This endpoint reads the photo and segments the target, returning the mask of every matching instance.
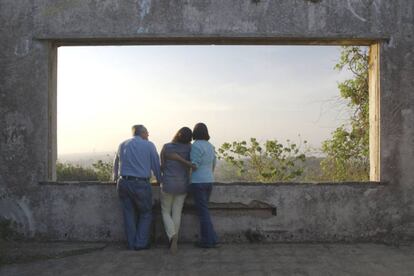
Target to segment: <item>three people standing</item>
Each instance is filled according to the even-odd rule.
[[[165,144],[161,152],[161,166],[154,144],[148,141],[148,132],[143,125],[136,125],[132,128],[134,137],[123,142],[119,147],[114,164],[114,178],[117,182],[117,188],[123,210],[125,229],[129,249],[141,250],[149,247],[149,232],[152,219],[152,193],[149,179],[152,171],[161,186],[161,192],[160,196],[162,213],[165,229],[170,242],[170,249],[172,253],[176,252],[181,219],[181,213],[188,189],[193,192],[195,206],[198,212],[200,223],[200,240],[197,245],[204,248],[212,248],[217,247],[217,236],[214,230],[208,208],[208,201],[212,190],[213,174],[216,162],[214,147],[208,141],[210,137],[206,124],[198,123],[194,128],[194,132],[185,127],[179,130],[171,143]],[[195,141],[192,146],[190,144],[192,137]],[[193,169],[191,174],[189,168]],[[163,175],[161,179],[161,168]]]

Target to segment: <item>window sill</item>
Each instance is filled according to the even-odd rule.
[[[216,182],[213,184],[216,186],[271,186],[300,186],[304,187],[317,186],[348,186],[358,188],[371,188],[381,186],[385,186],[388,184],[384,182],[369,181],[364,182],[278,182],[272,183],[250,182],[232,182],[228,183]],[[50,185],[65,186],[69,185],[76,186],[92,186],[96,185],[103,186],[116,186],[116,182],[94,181],[41,181],[38,185],[46,186]],[[154,182],[150,184],[154,187],[159,186],[159,183]]]

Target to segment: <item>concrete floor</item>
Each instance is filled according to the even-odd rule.
[[[126,251],[122,245],[114,244],[109,245],[81,243],[49,243],[47,244],[29,244],[6,246],[7,252],[3,251],[3,265],[0,269],[0,275],[4,276],[11,275],[57,275],[61,276],[68,275],[192,275],[329,275],[393,275],[414,275],[414,245],[395,247],[377,244],[226,244],[218,249],[198,249],[189,244],[180,245],[178,254],[171,256],[165,247],[160,246],[144,251]],[[32,255],[25,258],[18,254]]]

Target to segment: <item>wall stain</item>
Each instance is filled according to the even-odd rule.
[[[28,199],[26,197],[18,198],[13,197],[9,197],[7,191],[0,191],[0,227],[1,236],[6,236],[12,239],[23,237],[33,237],[36,231],[35,223]]]
[[[148,28],[143,26],[143,23],[145,16],[149,14],[151,7],[151,0],[141,0],[138,4],[139,16],[138,14],[139,20],[139,27],[138,27],[136,32],[139,34],[148,32]]]
[[[27,39],[21,39],[16,45],[14,50],[14,54],[19,57],[23,57],[27,55],[30,51],[31,47],[31,40]]]
[[[21,125],[17,125],[19,126],[10,126],[5,129],[2,135],[3,137],[3,143],[6,144],[16,145],[20,145],[24,144],[24,139],[26,131],[25,127]]]
[[[142,21],[146,15],[150,12],[151,4],[151,0],[142,0],[138,3],[139,9],[139,16]]]
[[[73,0],[69,1],[59,1],[61,2],[56,1],[55,4],[56,5],[47,5],[47,7],[43,10],[42,15],[44,17],[48,17],[53,16],[63,11],[74,7],[79,5],[82,1],[80,0]]]
[[[368,21],[367,20],[358,14],[354,9],[351,2],[353,0],[347,0],[348,9],[354,16],[355,17],[361,21],[364,22]]]

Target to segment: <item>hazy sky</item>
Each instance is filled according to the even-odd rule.
[[[58,54],[58,154],[93,152],[114,152],[119,143],[131,136],[130,127],[135,124],[143,124],[149,129],[150,137],[159,150],[164,143],[169,142],[179,128],[183,126],[193,127],[196,122],[205,122],[209,128],[212,143],[218,148],[223,142],[256,137],[260,140],[273,139],[299,141],[298,134],[315,147],[319,147],[335,128],[344,122],[349,114],[337,100],[339,93],[336,83],[350,76],[350,72],[339,72],[332,69],[340,56],[340,47],[332,46],[104,46],[100,47],[60,47]]]

